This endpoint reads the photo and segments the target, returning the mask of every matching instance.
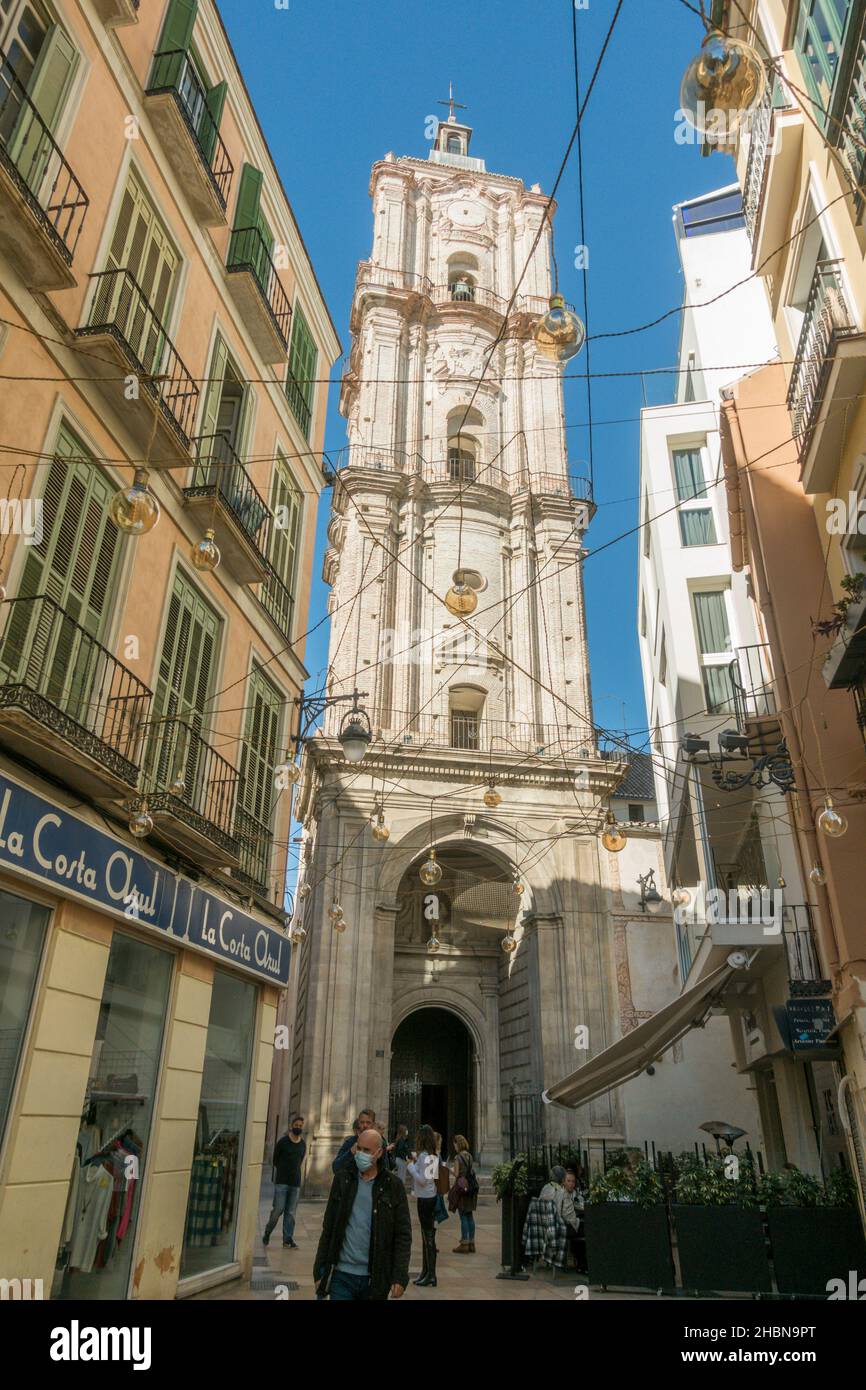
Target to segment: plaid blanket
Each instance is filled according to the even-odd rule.
[[[543,1259],[548,1263],[561,1268],[565,1268],[567,1245],[567,1227],[559,1216],[553,1201],[534,1198],[530,1203],[523,1231],[523,1245],[525,1254],[532,1260]]]

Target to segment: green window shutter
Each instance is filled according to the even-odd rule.
[[[282,724],[282,700],[278,691],[259,668],[254,666],[249,680],[245,724],[241,750],[240,775],[236,816],[236,828],[242,847],[241,870],[258,884],[267,889],[272,845],[272,824],[276,795],[274,781],[274,771],[280,752],[280,736]]]
[[[186,53],[191,42],[197,14],[198,0],[170,0],[157,48],[157,54],[173,52]]]
[[[72,40],[59,24],[55,24],[48,33],[39,55],[28,89],[32,103],[48,130],[54,132],[57,128],[78,62],[78,53]],[[30,190],[36,193],[42,183],[51,153],[51,143],[30,107],[23,106],[8,145],[10,157]]]
[[[209,459],[215,453],[215,443],[208,438],[217,434],[219,411],[228,357],[228,348],[222,337],[218,335],[213,350],[209,371],[209,382],[205,396],[204,407],[199,434],[209,441],[202,444],[201,459]]]
[[[219,618],[182,575],[177,572],[170,598],[168,615],[157,677],[155,708],[157,718],[176,718],[189,723],[200,733],[206,721],[206,704],[210,693],[212,677],[218,649]]]
[[[286,381],[286,392],[289,403],[305,437],[309,438],[312,419],[312,405],[318,355],[316,346],[300,306],[296,304],[293,315],[293,324],[289,363]]]
[[[216,137],[220,126],[227,93],[227,82],[223,81],[207,90],[206,96],[206,110],[201,119],[198,133],[200,146],[208,164],[212,160],[216,143]]]
[[[242,170],[234,220],[234,228],[238,230],[253,227],[257,225],[264,176],[261,171],[246,162]]]
[[[252,267],[262,289],[267,293],[268,281],[268,262],[273,246],[273,238],[260,206],[264,177],[262,172],[246,162],[242,170],[229,253],[229,263]]]
[[[272,525],[271,564],[288,591],[294,597],[297,568],[297,556],[303,501],[302,496],[282,458],[278,457],[274,475],[272,491],[272,511],[275,517],[286,520],[284,526]]]

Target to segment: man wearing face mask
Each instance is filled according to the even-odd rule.
[[[411,1245],[411,1221],[405,1187],[385,1165],[382,1138],[374,1127],[360,1133],[351,1164],[346,1164],[334,1175],[314,1266],[318,1297],[341,1301],[384,1301],[402,1297],[408,1280]]]
[[[294,1239],[295,1216],[300,1195],[302,1166],[306,1153],[306,1144],[303,1138],[304,1117],[296,1113],[291,1119],[287,1133],[280,1138],[274,1149],[274,1197],[273,1206],[263,1236],[263,1245],[268,1246],[271,1233],[282,1213],[283,1219],[283,1244],[285,1248],[297,1249]]]

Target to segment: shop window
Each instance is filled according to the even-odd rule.
[[[148,1154],[173,961],[172,954],[116,932],[110,949],[89,1074],[74,1158],[52,1297],[64,1299],[123,1300],[128,1294],[137,1221]]]
[[[44,944],[49,913],[47,908],[0,890],[0,1141],[4,1133],[22,1049],[23,1040],[32,1004],[36,980]]]
[[[230,1263],[234,1259],[237,1218],[241,1192],[243,1143],[250,1087],[257,991],[255,985],[216,970],[214,975],[197,1124],[196,1149],[192,1167],[180,1278],[188,1278]]]

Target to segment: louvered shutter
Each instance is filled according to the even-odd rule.
[[[287,466],[282,458],[278,457],[274,475],[272,491],[272,510],[276,518],[285,518],[286,526],[272,525],[271,563],[285,587],[293,597],[296,578],[297,552],[301,518],[302,496],[290,474]]]
[[[287,384],[287,394],[294,413],[306,437],[309,437],[312,414],[312,406],[318,354],[313,338],[300,307],[297,303],[294,308],[292,333]]]
[[[199,143],[209,165],[211,163],[216,145],[216,137],[220,126],[227,93],[227,82],[223,81],[208,89],[205,100],[206,108],[199,122],[198,131]]]
[[[244,734],[242,742],[237,810],[237,830],[242,848],[241,868],[257,883],[267,889],[272,839],[272,823],[275,800],[274,771],[280,751],[279,741],[282,724],[281,696],[259,667],[254,667],[249,680]]]
[[[208,483],[214,481],[212,468],[208,466],[221,458],[218,442],[212,437],[218,434],[220,404],[222,396],[228,356],[228,350],[225,341],[218,335],[214,346],[209,369],[209,382],[205,395],[204,406],[199,433],[203,437],[199,458],[205,469],[204,474],[196,479],[197,484]]]
[[[232,255],[234,261],[252,266],[262,288],[267,292],[267,279],[268,261],[273,245],[273,236],[260,208],[260,204],[264,178],[262,172],[246,162],[242,170],[235,212]]]
[[[178,79],[185,55],[191,42],[197,13],[198,0],[170,0],[156,52],[161,55],[171,53],[176,55],[170,63],[163,63],[159,65],[161,79],[166,86],[174,86]]]
[[[78,53],[70,37],[58,23],[48,31],[28,86],[28,94],[44,126],[38,120],[30,106],[23,105],[8,147],[14,164],[32,192],[37,193],[44,178],[52,150],[51,141],[45,133],[45,127],[52,133],[57,128],[78,62]]]
[[[161,327],[170,312],[179,260],[174,247],[135,177],[131,175],[123,196],[107,259],[107,270],[128,270],[142,293],[137,293],[128,276],[105,275],[100,282],[91,316],[91,323],[115,323],[148,372],[158,370],[165,340]]]
[[[216,615],[183,576],[177,573],[171,594],[157,678],[154,707],[154,731],[148,752],[147,769],[155,785],[164,790],[177,776],[184,779],[187,796],[195,806],[201,804],[203,765],[197,740],[189,736],[189,729],[206,738],[207,705],[217,651],[219,621]]]

